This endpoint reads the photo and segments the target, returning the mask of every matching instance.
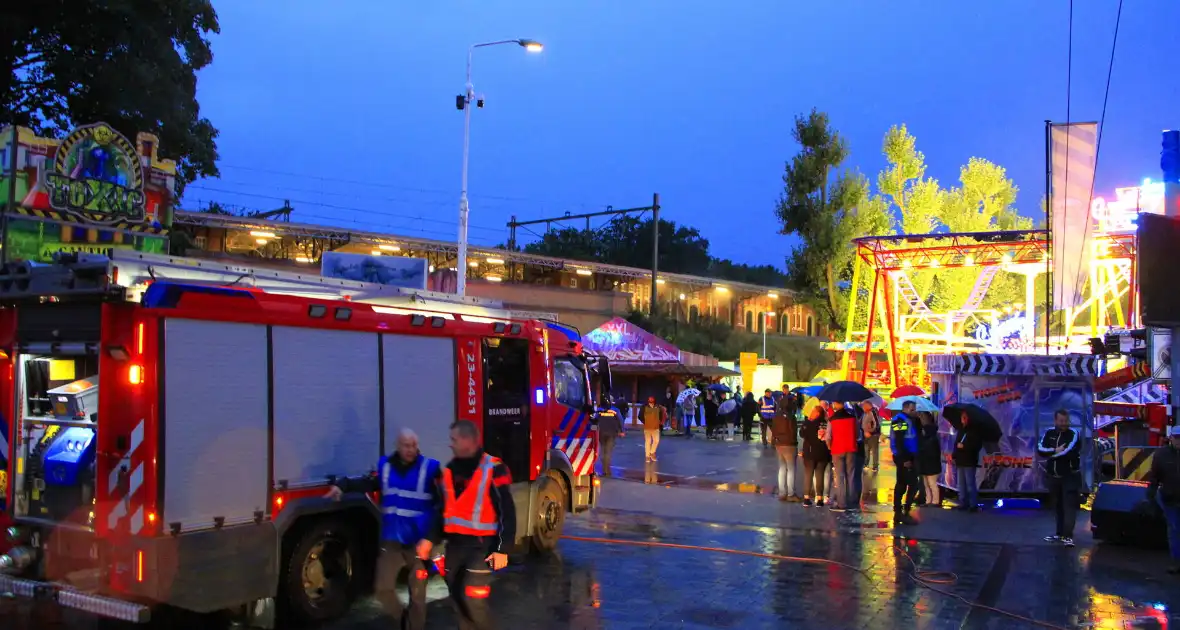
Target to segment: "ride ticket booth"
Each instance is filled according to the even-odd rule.
[[[1085,494],[1093,490],[1095,464],[1098,458],[1093,429],[1093,380],[1104,367],[1100,357],[1085,355],[966,354],[962,355],[927,355],[926,367],[931,379],[931,400],[940,408],[953,403],[973,404],[983,408],[997,420],[1003,435],[998,442],[985,442],[976,477],[980,497],[1036,496],[1048,493],[1044,477],[1044,462],[1036,455],[1039,438],[1053,425],[1054,414],[1059,408],[1069,411],[1071,427],[1079,433],[1082,442],[1081,467]],[[956,468],[951,460],[957,434],[946,418],[939,416],[938,421],[943,460],[939,484],[952,489],[956,488]]]

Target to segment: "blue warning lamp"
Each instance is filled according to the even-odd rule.
[[[1165,182],[1176,183],[1180,183],[1180,130],[1163,131],[1161,158],[1160,166],[1163,173],[1163,178]]]

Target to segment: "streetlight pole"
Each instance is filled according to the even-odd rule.
[[[510,39],[476,44],[469,47],[467,58],[465,91],[461,99],[464,112],[464,126],[461,187],[459,210],[457,277],[457,296],[465,296],[467,267],[469,205],[468,200],[468,174],[471,107],[476,100],[472,80],[472,60],[475,49],[490,46],[510,44],[516,44],[531,52],[540,52],[544,47],[538,42],[526,39]]]

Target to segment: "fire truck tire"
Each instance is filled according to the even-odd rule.
[[[562,533],[566,511],[566,498],[561,482],[551,477],[546,477],[541,482],[537,490],[537,499],[535,504],[536,525],[530,538],[530,547],[534,554],[543,555],[552,553],[556,548]]]
[[[360,562],[357,538],[350,527],[337,519],[316,521],[297,534],[283,567],[280,597],[284,619],[297,623],[315,623],[338,618],[344,615],[351,605],[356,590],[353,584]]]

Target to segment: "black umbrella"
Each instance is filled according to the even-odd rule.
[[[961,419],[962,413],[966,412],[968,419],[967,430],[976,431],[984,442],[998,442],[1002,437],[1002,431],[997,420],[986,410],[976,404],[960,403],[954,403],[943,408],[942,414],[958,432],[963,430]]]
[[[820,401],[835,402],[859,402],[873,398],[875,394],[864,386],[858,383],[851,381],[836,381],[825,386],[815,395]]]

